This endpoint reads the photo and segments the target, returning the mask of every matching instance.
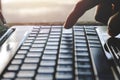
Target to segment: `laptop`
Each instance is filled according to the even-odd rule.
[[[110,38],[107,33],[106,30],[107,30],[106,26],[82,25],[76,25],[71,29],[64,29],[62,25],[51,25],[45,26],[41,25],[37,26],[30,25],[26,26],[21,25],[17,26],[13,26],[9,28],[4,25],[1,21],[0,26],[0,80],[120,80],[120,51],[119,53],[120,47],[120,43],[119,36],[115,38]]]

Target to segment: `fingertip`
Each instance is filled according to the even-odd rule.
[[[64,25],[63,25],[65,29],[69,29],[72,28],[72,27]]]

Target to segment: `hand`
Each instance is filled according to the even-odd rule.
[[[75,7],[68,17],[64,25],[65,28],[68,29],[72,27],[77,21],[79,18],[80,17],[88,10],[93,7],[97,5],[99,3],[98,0],[81,0],[78,2],[77,3],[75,6]]]
[[[118,26],[120,26],[120,23],[117,21],[119,21],[117,17],[118,17],[117,15],[113,16],[112,15],[117,13],[115,12],[119,12],[118,11],[117,7],[119,6],[116,6],[115,2],[113,3],[111,0],[98,0],[100,1],[96,0],[80,0],[76,5],[75,7],[68,17],[64,25],[65,28],[68,29],[72,27],[77,21],[79,18],[80,17],[88,10],[92,8],[97,5],[98,5],[97,8],[95,18],[96,20],[105,24],[106,24],[108,23],[108,19],[109,21],[108,28],[108,32],[110,36],[115,36],[120,32],[120,29],[119,30],[119,31],[116,32],[116,28],[118,30],[117,28],[119,28]],[[113,9],[113,4],[114,4],[114,8]],[[117,16],[116,17],[116,18],[113,17]],[[115,24],[117,23],[117,26],[116,25]],[[113,32],[113,27],[114,29],[114,30]],[[117,1],[116,3],[118,3]],[[113,26],[116,26],[116,27],[115,27]],[[110,21],[109,19],[110,18]]]

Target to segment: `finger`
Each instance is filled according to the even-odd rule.
[[[95,18],[96,20],[102,23],[107,24],[108,20],[110,17],[111,15],[112,17],[112,10],[113,12],[112,7],[112,1],[110,0],[103,0],[101,1],[100,1],[99,5],[97,7]]]
[[[95,6],[99,3],[98,2],[97,0],[80,0],[76,5],[75,7],[68,17],[64,25],[65,28],[68,29],[72,27],[77,21],[79,18],[80,17],[86,12],[84,11],[86,11]]]

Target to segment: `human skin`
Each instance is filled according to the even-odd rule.
[[[68,29],[71,28],[72,28],[72,27],[83,14],[88,10],[96,6],[97,6],[97,8],[95,18],[96,20],[107,25],[108,25],[108,34],[113,37],[114,36],[118,35],[120,31],[119,26],[120,26],[119,22],[119,18],[120,18],[118,15],[115,15],[119,12],[118,11],[116,8],[116,4],[113,3],[112,0],[82,0],[78,1],[74,8],[67,18],[66,23],[65,21],[64,28]],[[118,3],[117,1],[116,3]]]

